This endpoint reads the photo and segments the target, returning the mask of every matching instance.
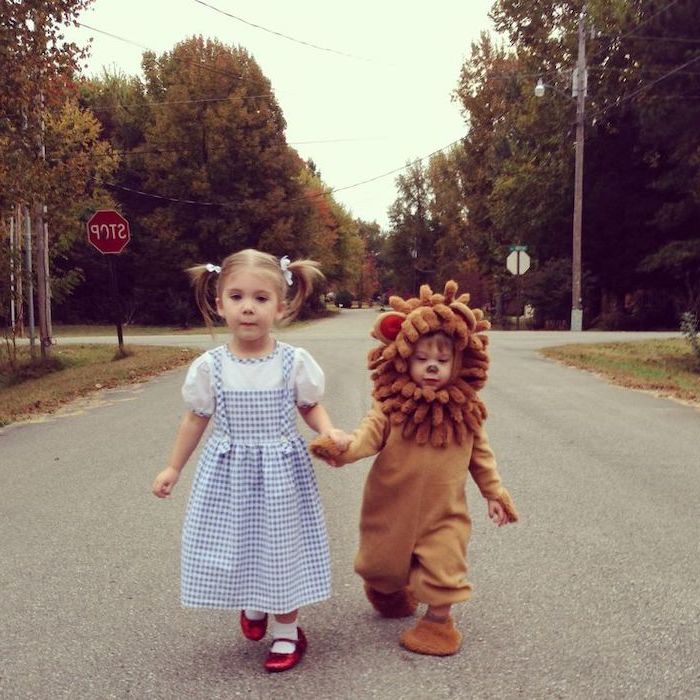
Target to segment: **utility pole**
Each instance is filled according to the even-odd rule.
[[[34,203],[34,233],[36,241],[37,279],[37,299],[41,355],[43,359],[49,355],[52,342],[52,326],[48,239],[48,228],[45,220],[46,208],[42,198],[37,198]],[[37,147],[43,164],[46,159],[44,139],[43,100],[43,95],[40,95],[37,101],[38,105],[37,113],[38,125]]]
[[[42,194],[37,193],[34,197],[33,208],[33,230],[36,242],[37,303],[41,358],[49,356],[52,343],[52,328],[48,238],[48,229],[46,221],[46,208]],[[39,92],[35,99],[35,113],[34,126],[36,130],[36,143],[39,161],[39,167],[43,169],[45,177],[46,153],[44,138],[44,95],[40,87]],[[41,74],[43,70],[41,61],[46,53],[45,12],[41,9],[36,9],[34,16],[38,77],[38,84],[42,85]],[[43,189],[44,182],[40,182],[38,192]]]
[[[15,220],[14,215],[9,218],[10,252],[10,307],[11,329],[14,338],[18,333],[18,326],[16,316],[16,308],[15,301],[17,297],[17,293],[15,287],[15,264],[17,248],[15,241]]]
[[[30,211],[28,206],[24,206],[25,240],[25,267],[26,271],[28,288],[27,297],[27,304],[29,328],[30,351],[32,359],[36,357],[35,342],[36,335],[35,328],[34,305],[34,289],[33,274],[32,251],[32,239]]]
[[[579,17],[578,34],[578,55],[576,67],[573,77],[573,95],[576,99],[576,131],[575,154],[575,178],[572,261],[572,290],[571,331],[582,331],[583,312],[582,297],[582,229],[583,181],[585,101],[587,82],[586,51],[585,46],[585,14],[586,10],[585,4]]]

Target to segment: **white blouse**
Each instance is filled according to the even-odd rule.
[[[223,355],[222,368],[222,379],[225,390],[261,390],[283,388],[282,348],[278,342],[271,354],[258,358],[238,358],[227,350]],[[211,416],[215,410],[215,392],[213,382],[213,358],[209,350],[194,360],[188,370],[182,389],[182,396],[188,409],[201,416]],[[294,390],[296,406],[312,406],[320,402],[323,396],[325,387],[325,379],[323,371],[310,354],[304,349],[295,347],[292,368],[287,386]]]

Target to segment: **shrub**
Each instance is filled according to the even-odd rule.
[[[336,306],[346,308],[350,308],[354,299],[353,295],[350,291],[343,289],[345,290],[339,290],[335,295],[335,302]]]
[[[680,328],[681,332],[688,341],[696,357],[700,360],[700,337],[698,336],[699,324],[697,316],[693,312],[687,311],[682,314]]]

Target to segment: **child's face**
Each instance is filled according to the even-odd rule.
[[[237,270],[224,279],[220,292],[216,299],[217,311],[225,320],[228,327],[239,342],[250,345],[267,338],[274,323],[282,317],[284,310],[284,303],[280,300],[274,283],[267,275],[259,273],[254,269],[243,268]]]
[[[409,370],[411,378],[419,387],[428,387],[437,390],[445,386],[451,377],[454,363],[454,347],[452,341],[447,336],[438,335],[420,339],[416,344],[409,362]]]

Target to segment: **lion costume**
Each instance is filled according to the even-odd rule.
[[[354,434],[349,448],[341,454],[331,440],[320,438],[310,444],[314,455],[343,465],[377,454],[365,484],[360,522],[360,544],[354,568],[363,579],[369,601],[384,617],[401,617],[414,614],[418,602],[439,606],[467,600],[472,590],[467,578],[466,549],[472,527],[466,504],[466,476],[469,471],[485,499],[499,501],[511,523],[518,519],[511,497],[502,484],[483,424],[488,412],[476,392],[485,385],[489,363],[485,332],[490,326],[480,309],[470,309],[467,293],[457,297],[457,283],[449,281],[440,295],[423,284],[418,298],[391,297],[389,303],[393,310],[379,315],[371,333],[382,344],[369,352],[368,363],[374,385],[373,406]],[[418,387],[410,378],[408,363],[418,339],[439,332],[452,338],[454,349],[454,365],[451,378],[443,388]],[[462,637],[452,624],[447,625],[424,618],[402,635],[401,645],[420,653],[444,655],[458,651]]]

